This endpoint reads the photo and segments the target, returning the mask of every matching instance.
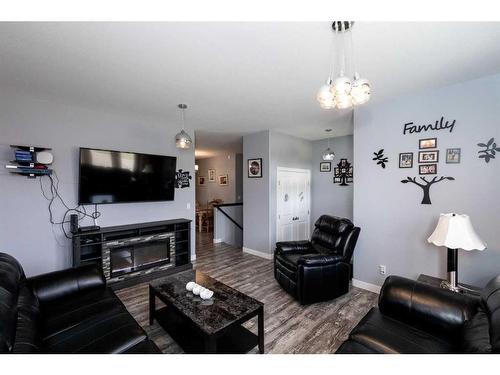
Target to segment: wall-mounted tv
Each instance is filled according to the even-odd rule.
[[[85,148],[80,148],[79,171],[79,204],[98,204],[167,201],[174,200],[174,184],[176,169],[176,157]]]

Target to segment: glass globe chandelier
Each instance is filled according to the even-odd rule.
[[[334,69],[333,56],[331,57],[330,72],[329,76],[324,85],[319,90],[316,98],[322,109],[345,109],[350,108],[354,105],[366,103],[370,99],[371,89],[370,82],[366,79],[360,77],[356,70],[354,62],[354,55],[352,45],[352,33],[353,21],[334,21],[332,26],[334,37],[333,41],[341,39],[339,45],[339,70],[338,77],[334,79]],[[346,71],[345,35],[349,33],[350,39],[351,65],[354,72],[353,81],[345,75]],[[332,46],[332,55],[336,47]]]
[[[328,137],[328,146],[326,150],[324,152],[322,156],[322,159],[325,161],[331,161],[335,158],[335,154],[333,150],[331,150],[330,145],[330,132],[333,130],[331,129],[326,129],[325,132],[327,133]]]
[[[186,133],[185,128],[185,110],[188,106],[185,104],[179,104],[178,106],[181,110],[182,126],[182,130],[176,135],[175,139],[176,143],[176,147],[182,149],[188,149],[191,147],[192,141],[191,137]]]

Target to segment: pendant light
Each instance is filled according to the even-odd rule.
[[[327,133],[328,137],[328,147],[324,152],[322,156],[322,159],[325,161],[331,161],[335,158],[335,154],[333,150],[330,149],[330,132],[333,130],[331,129],[326,129],[325,132]]]
[[[356,69],[353,49],[352,34],[353,21],[336,21],[331,25],[334,32],[334,40],[340,40],[338,53],[339,57],[339,74],[337,78],[333,79],[333,56],[331,56],[330,74],[325,85],[321,86],[320,90],[318,91],[317,98],[321,108],[326,109],[333,109],[331,108],[344,109],[349,108],[355,105],[366,103],[370,98],[370,93],[371,87],[368,80],[360,77]],[[346,67],[345,36],[349,32],[350,40],[351,65],[354,72],[353,81],[346,75]]]
[[[188,106],[185,104],[179,104],[178,106],[181,110],[182,126],[182,130],[176,135],[175,139],[176,143],[176,147],[182,149],[188,149],[191,147],[192,141],[191,137],[185,132],[185,110]]]

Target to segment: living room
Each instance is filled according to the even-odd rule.
[[[349,369],[361,355],[369,372],[377,360],[364,354],[401,354],[383,357],[387,367],[403,358],[418,365],[418,354],[431,354],[433,367],[460,372],[478,364],[477,356],[444,356],[440,354],[500,354],[500,236],[499,231],[500,187],[500,25],[493,11],[449,17],[445,7],[434,6],[437,16],[396,14],[390,22],[381,14],[364,14],[348,7],[341,14],[328,3],[319,14],[299,3],[293,16],[282,15],[280,4],[269,5],[264,16],[256,3],[245,19],[239,11],[208,14],[204,3],[194,13],[183,3],[169,17],[156,16],[140,6],[136,15],[95,10],[90,6],[78,16],[70,10],[40,15],[19,10],[0,24],[0,352],[14,368],[24,357],[37,368],[37,357],[53,361],[60,354],[110,369],[117,357],[96,354],[122,354],[131,365],[123,372],[165,365],[172,357],[177,366],[195,355],[194,372],[228,363],[226,371],[237,371],[241,360],[250,365],[244,371],[274,368],[289,372],[304,371],[319,358],[323,365]]]

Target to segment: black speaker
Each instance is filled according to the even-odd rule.
[[[76,214],[71,214],[70,217],[70,230],[72,234],[77,234],[78,232],[78,215]]]

